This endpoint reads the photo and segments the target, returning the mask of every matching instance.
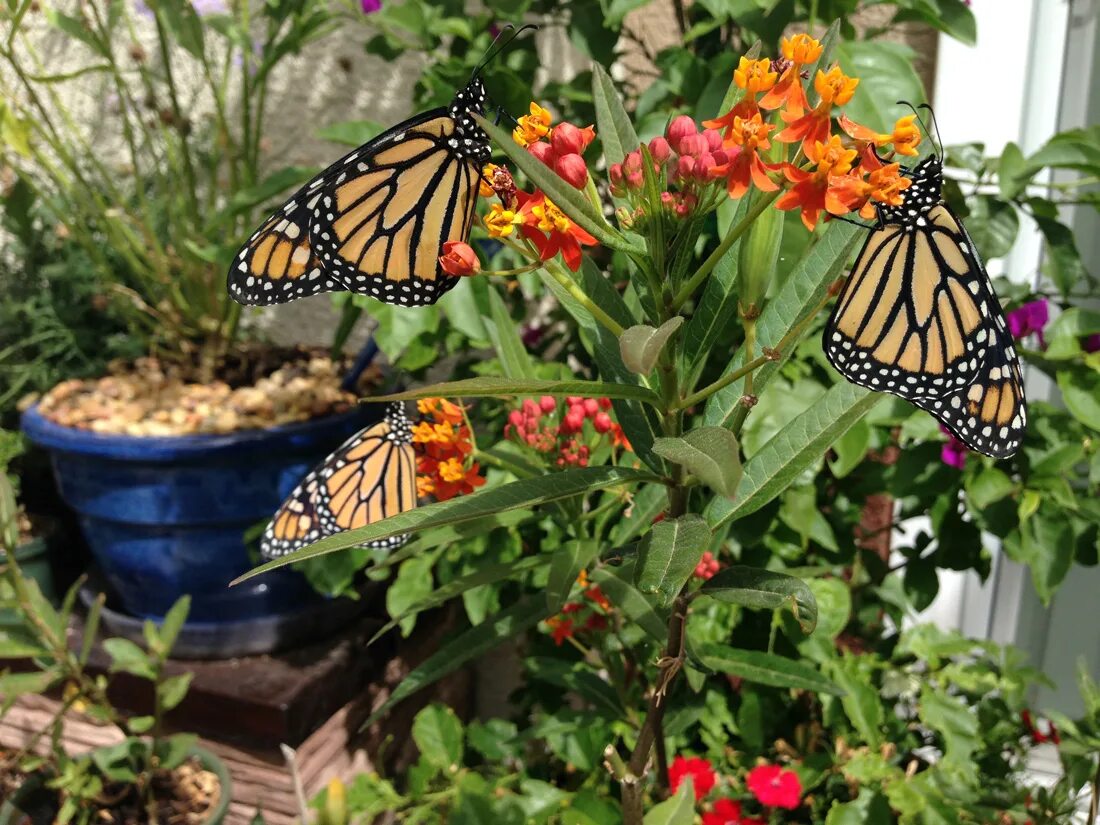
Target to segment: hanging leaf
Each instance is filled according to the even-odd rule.
[[[742,476],[739,444],[732,432],[720,427],[702,427],[691,431],[680,438],[658,438],[654,444],[654,452],[669,461],[681,465],[721,495],[733,499]]]

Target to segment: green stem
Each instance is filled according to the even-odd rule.
[[[754,220],[778,198],[780,191],[759,198],[742,220],[730,229],[727,234],[694,274],[681,288],[673,300],[672,309],[676,312],[688,301],[722,258],[732,246],[748,229]]]
[[[182,109],[179,102],[179,96],[172,69],[171,56],[163,23],[159,14],[155,18],[158,42],[173,114],[175,130],[179,140],[180,151],[187,184],[187,197],[193,209],[194,225],[198,226],[200,210],[196,188],[196,179],[189,145],[185,136],[183,128],[184,122]]]
[[[549,261],[544,263],[545,271],[563,288],[589,311],[598,322],[618,338],[622,335],[624,328],[620,325],[598,306],[580,287],[572,278],[566,275],[562,269],[556,262]]]
[[[726,375],[699,391],[682,399],[676,405],[678,409],[687,409],[697,404],[725,387],[746,376],[751,376],[751,373],[772,359],[764,354],[745,363],[742,367]]]

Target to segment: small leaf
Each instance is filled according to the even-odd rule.
[[[802,579],[786,574],[754,567],[735,565],[721,570],[704,583],[698,592],[700,596],[707,596],[726,603],[736,604],[753,609],[775,610],[786,608],[790,610],[804,633],[808,634],[814,631],[817,621],[817,606],[812,590]]]
[[[140,734],[145,733],[152,729],[155,723],[155,717],[147,715],[132,717],[126,723],[130,732],[134,734]]]
[[[597,566],[591,573],[590,579],[597,584],[617,609],[659,643],[665,643],[667,634],[666,619],[658,614],[650,602],[633,584],[636,559],[629,559],[616,567],[608,566]]]
[[[835,695],[844,694],[840,688],[814,668],[801,662],[761,651],[745,650],[718,644],[703,644],[699,650],[703,663],[716,671],[737,676],[750,681],[775,687],[796,689]]]
[[[740,449],[736,436],[727,429],[720,427],[703,427],[690,431],[680,438],[658,438],[654,444],[654,452],[669,461],[681,465],[717,492],[731,500],[735,495],[742,476],[742,468],[740,460]]]
[[[463,752],[463,726],[454,711],[447,707],[439,704],[431,704],[419,712],[415,717],[412,728],[412,736],[423,758],[444,773],[453,773],[461,763]]]
[[[671,798],[655,806],[644,815],[644,825],[692,825],[694,818],[694,795],[692,782],[682,782],[677,794]]]
[[[1030,177],[1025,170],[1025,163],[1023,155],[1018,145],[1010,141],[1005,147],[1000,158],[998,169],[998,181],[1002,197],[1006,200],[1012,200],[1024,190]]]
[[[553,613],[559,611],[568,598],[581,571],[599,554],[600,543],[592,539],[568,541],[553,554],[546,592],[548,609]]]
[[[165,770],[171,771],[180,766],[192,753],[198,738],[196,734],[177,734],[161,740],[157,743],[156,755],[159,760],[159,767]]]
[[[121,638],[112,638],[104,641],[103,648],[112,659],[111,672],[124,671],[146,679],[155,679],[155,674],[148,656],[140,647],[130,640]]]
[[[1062,392],[1065,405],[1074,418],[1093,430],[1100,432],[1100,373],[1084,368],[1058,371],[1057,382]]]
[[[167,678],[157,686],[157,691],[163,710],[168,711],[178,706],[185,697],[189,688],[193,674],[189,672]]]
[[[656,524],[642,539],[639,546],[639,560],[635,572],[635,584],[644,594],[660,594],[664,603],[669,603],[678,595],[698,564],[711,539],[711,534],[704,519],[696,514],[688,514],[675,519],[667,519]]]
[[[647,376],[654,368],[663,348],[684,321],[683,317],[675,316],[656,329],[647,325],[636,325],[625,330],[619,338],[620,353],[624,364],[633,372]]]
[[[159,628],[159,637],[166,656],[170,653],[188,616],[191,601],[190,596],[185,594],[178,599],[168,611]]]
[[[611,78],[602,66],[595,64],[593,68],[592,79],[593,100],[595,108],[597,125],[607,164],[621,163],[625,155],[639,147],[640,141]]]

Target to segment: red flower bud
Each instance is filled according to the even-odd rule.
[[[586,417],[593,417],[599,411],[598,402],[593,398],[586,398],[583,402],[583,407]]]
[[[474,250],[467,243],[456,241],[446,241],[443,246],[443,254],[439,259],[440,267],[448,274],[454,276],[469,276],[478,274],[480,270],[480,262]]]
[[[642,171],[642,162],[640,153],[636,150],[627,154],[622,164],[624,173],[627,175]]]
[[[571,406],[571,407],[583,402],[583,398],[578,396],[567,396],[565,400],[566,400],[567,405]]]
[[[696,160],[694,171],[694,177],[701,182],[706,182],[709,178],[711,171],[715,165],[714,157],[708,152],[703,152]]]
[[[552,168],[558,156],[550,144],[542,142],[531,143],[527,148],[529,153],[534,156],[546,165]]]
[[[512,410],[508,416],[509,423],[517,427],[523,426],[524,421],[524,414],[519,410]]]
[[[550,139],[551,145],[559,155],[576,154],[582,154],[595,137],[594,129],[590,126],[581,129],[570,123],[562,123],[553,129]]]
[[[678,150],[681,155],[688,155],[695,157],[707,151],[709,147],[706,138],[702,135],[698,134],[694,134],[683,137],[679,143]]]
[[[666,131],[666,136],[672,147],[678,151],[681,151],[679,147],[680,142],[683,138],[697,133],[697,127],[695,122],[690,116],[682,115],[673,119]]]
[[[642,172],[638,172],[627,175],[626,182],[628,188],[633,189],[640,189],[644,182],[644,178]]]
[[[696,163],[695,159],[689,156],[683,155],[679,158],[676,171],[678,178],[687,179],[693,175],[695,169]]]
[[[541,411],[539,405],[532,399],[528,398],[523,400],[522,408],[524,413],[528,416],[538,419],[541,415]]]
[[[565,417],[562,428],[566,433],[578,432],[583,429],[584,422],[584,418],[583,414],[579,413],[575,410],[571,410]]]
[[[649,144],[649,151],[654,161],[658,163],[664,163],[669,157],[671,153],[671,148],[667,140],[659,136],[652,139]]]
[[[612,408],[612,402],[610,398],[606,397],[602,397],[597,399],[598,405],[600,409],[604,410],[608,410]]]
[[[612,421],[609,415],[605,412],[600,412],[594,417],[593,421],[594,429],[599,433],[605,433],[610,431],[612,425]]]
[[[548,414],[554,412],[557,406],[557,402],[555,398],[551,396],[542,396],[539,401],[539,406],[543,413],[547,413]]]
[[[731,154],[726,149],[717,149],[711,154],[715,166],[719,166],[727,164],[732,158]],[[709,172],[713,173],[713,168],[712,170]]]
[[[559,157],[554,165],[554,169],[560,177],[572,186],[579,189],[584,187],[588,179],[588,171],[584,161],[579,154],[571,153]]]
[[[623,172],[621,164],[613,164],[609,170],[609,177],[610,181],[613,186],[621,186],[623,181]]]
[[[702,134],[706,140],[708,149],[712,152],[720,148],[723,143],[722,135],[720,131],[713,129],[706,129]]]

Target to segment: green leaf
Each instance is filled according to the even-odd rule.
[[[830,469],[836,478],[844,478],[857,467],[861,464],[871,444],[871,426],[864,420],[860,420],[854,425],[842,436],[833,443],[832,447],[835,457],[829,457],[829,463]]]
[[[666,641],[667,631],[666,620],[658,614],[647,598],[631,584],[634,579],[635,559],[630,559],[617,566],[597,566],[590,572],[590,580],[598,584],[603,592],[617,609],[654,639],[662,644]]]
[[[641,401],[658,407],[660,399],[652,390],[637,385],[581,380],[519,379],[485,376],[440,383],[389,395],[371,396],[367,401],[376,402],[414,400],[432,397],[443,397],[452,398],[495,397],[508,398],[520,395],[537,395],[603,397]]]
[[[945,746],[945,762],[959,767],[976,769],[971,764],[972,754],[980,747],[979,722],[977,714],[960,699],[946,694],[926,683],[921,691],[919,710],[921,721],[927,726],[943,735]]]
[[[459,524],[495,513],[530,507],[616,486],[658,480],[650,473],[625,467],[601,466],[568,470],[539,477],[520,480],[447,501],[437,502],[393,516],[376,523],[330,536],[296,552],[264,564],[242,575],[234,583],[238,583],[265,572],[294,562],[359,545],[376,540],[447,525]]]
[[[112,660],[110,668],[111,672],[123,671],[150,680],[156,677],[148,655],[140,647],[130,640],[121,638],[112,638],[104,641],[103,647]]]
[[[700,596],[706,596],[722,602],[736,604],[753,609],[773,610],[789,609],[804,633],[812,633],[817,623],[818,609],[813,593],[805,581],[792,575],[753,567],[735,565],[724,568],[705,582],[698,592]]]
[[[844,691],[814,668],[799,661],[760,651],[738,649],[725,645],[710,643],[701,646],[700,653],[703,663],[716,671],[740,677],[749,681],[774,687],[805,690],[820,694],[841,695]]]
[[[631,245],[598,214],[584,193],[568,184],[552,170],[525,149],[514,142],[506,131],[475,113],[474,118],[494,142],[517,167],[524,172],[530,181],[541,190],[576,223],[588,232],[605,246],[626,251],[632,251]]]
[[[1028,168],[1036,171],[1046,167],[1073,169],[1090,176],[1100,175],[1100,125],[1093,125],[1086,128],[1068,130],[1054,136],[1041,148],[1028,159],[1027,164]]]
[[[274,197],[282,194],[292,187],[297,187],[313,176],[316,172],[315,168],[304,167],[284,167],[270,174],[262,181],[254,186],[238,190],[233,195],[224,211],[224,218],[227,219],[244,212],[260,204],[266,203]]]
[[[814,578],[807,582],[818,610],[818,624],[814,631],[814,638],[822,638],[831,641],[843,631],[851,618],[852,606],[852,595],[848,584],[837,578]]]
[[[1001,194],[1004,199],[1010,201],[1023,192],[1031,176],[1026,171],[1024,158],[1022,152],[1017,144],[1009,142],[1005,147],[1000,158],[998,168],[998,181]]]
[[[667,505],[667,490],[661,485],[647,485],[634,492],[632,501],[626,511],[619,517],[610,534],[609,543],[611,547],[621,547],[635,540],[645,532]]]
[[[455,773],[462,762],[463,748],[463,726],[454,711],[445,706],[433,703],[420,711],[415,717],[412,727],[412,736],[423,758],[444,773]]]
[[[350,146],[357,147],[366,143],[384,131],[386,127],[375,121],[362,120],[358,121],[348,121],[335,123],[316,130],[316,136],[321,139]]]
[[[111,59],[110,49],[97,37],[90,27],[81,20],[65,14],[48,5],[44,10],[47,23],[58,29],[72,39],[81,42],[103,57]]]
[[[433,569],[435,558],[434,554],[426,554],[408,559],[401,564],[396,577],[386,591],[386,609],[392,619],[383,630],[387,630],[395,623],[400,624],[402,635],[407,637],[415,627],[416,605],[427,600],[433,588]]]
[[[714,528],[754,512],[775,498],[804,471],[823,456],[825,451],[882,398],[881,395],[842,381],[833,387],[765,444],[744,466],[744,473],[734,502],[717,498],[707,509],[707,522]]]
[[[883,707],[878,691],[872,682],[871,657],[846,655],[835,661],[829,669],[831,678],[844,692],[841,701],[845,713],[862,738],[863,742],[877,749],[883,741]]]
[[[162,769],[171,771],[180,766],[191,754],[198,739],[196,734],[176,734],[158,741],[155,753],[159,760],[159,765]]]
[[[604,155],[608,166],[617,163],[621,163],[625,156],[639,147],[640,141],[611,78],[601,65],[595,63],[592,74],[592,88],[598,134],[604,150]]]
[[[1073,231],[1067,226],[1056,219],[1041,214],[1039,209],[1034,209],[1032,216],[1044,237],[1046,256],[1043,269],[1062,294],[1068,296],[1076,285],[1087,279],[1087,271],[1077,248]],[[1038,199],[1031,199],[1033,203]]]
[[[683,316],[675,316],[656,329],[647,325],[637,325],[624,330],[619,339],[620,352],[624,365],[633,372],[647,376],[654,368],[663,348],[684,322]]]
[[[411,593],[402,593],[402,598],[391,602],[390,597],[397,582],[387,591],[387,607],[392,618],[370,639],[371,644],[401,622],[403,629],[406,628],[405,620],[419,613],[433,608],[478,587],[517,577],[521,574],[551,564],[551,558],[547,556],[530,556],[507,563],[486,565],[467,575],[459,577],[432,591],[430,574],[432,562],[428,562],[426,574],[416,569],[409,576],[420,576],[421,582],[417,589],[422,595]],[[425,580],[427,584],[426,590],[422,585]],[[418,560],[411,559],[405,565]]]
[[[969,502],[979,509],[983,509],[1011,494],[1015,488],[1015,484],[1009,476],[995,467],[983,466],[966,482],[966,491]]]
[[[600,553],[600,543],[594,539],[570,540],[553,553],[550,563],[551,567],[546,587],[547,607],[552,614],[558,612],[567,600],[581,571]]]
[[[132,717],[127,721],[126,726],[132,734],[142,734],[151,730],[156,722],[155,717],[147,715]]]
[[[834,53],[846,75],[860,78],[859,90],[845,108],[845,113],[851,118],[880,132],[890,133],[898,116],[905,112],[895,102],[906,99],[916,105],[925,101],[923,85],[914,68],[914,51],[903,44],[880,41],[859,40],[838,42]]]
[[[694,801],[693,784],[689,782],[683,782],[675,796],[655,806],[645,814],[643,821],[645,825],[691,825],[694,821]]]
[[[844,803],[833,800],[825,820],[825,825],[892,825],[894,818],[889,804],[883,796],[868,787],[863,787],[856,800]]]
[[[505,640],[523,633],[533,627],[547,615],[541,596],[529,596],[518,601],[510,607],[474,627],[455,636],[435,653],[408,674],[398,685],[387,701],[364,722],[361,729],[369,726],[396,704],[421,689],[428,686],[499,645]]]
[[[488,293],[491,316],[491,323],[486,327],[501,363],[505,378],[514,380],[535,379],[534,370],[532,362],[518,333],[517,326],[510,316],[502,298],[496,288],[490,285]]]
[[[189,612],[191,601],[191,596],[185,594],[176,601],[166,614],[159,627],[159,638],[166,657],[171,651],[185,622]]]
[[[158,696],[164,711],[168,711],[178,706],[185,697],[189,688],[193,674],[189,672],[167,678],[157,686]]]
[[[667,519],[657,523],[642,539],[639,546],[639,560],[635,572],[635,585],[645,594],[659,594],[666,605],[676,598],[698,564],[711,539],[711,534],[703,518],[695,514],[688,514],[675,519]]]
[[[1078,421],[1095,431],[1100,431],[1100,372],[1083,368],[1058,371],[1057,381],[1067,408]]]
[[[761,346],[776,346],[789,329],[813,311],[823,299],[830,284],[839,277],[858,242],[866,237],[866,230],[841,222],[833,222],[801,258],[774,298],[768,301],[757,323],[757,340]],[[728,425],[744,394],[744,379],[740,379],[712,396],[705,406],[705,424],[721,426]],[[754,372],[754,391],[759,397],[770,380],[790,357],[799,342],[795,341],[781,353],[780,361],[767,363]],[[740,348],[724,372],[732,372],[744,363],[744,349]]]
[[[702,427],[690,431],[681,438],[658,438],[654,444],[654,452],[671,462],[681,465],[718,493],[731,499],[735,496],[742,474],[739,445],[736,437],[730,431],[720,427]]]
[[[970,213],[966,221],[966,228],[982,257],[985,261],[1007,255],[1014,243],[1019,229],[1019,221],[1016,210],[1012,205],[990,195],[979,195],[967,201]]]
[[[194,57],[200,60],[204,59],[204,35],[202,23],[193,5],[182,0],[164,0],[155,4],[152,8],[179,45]]]

